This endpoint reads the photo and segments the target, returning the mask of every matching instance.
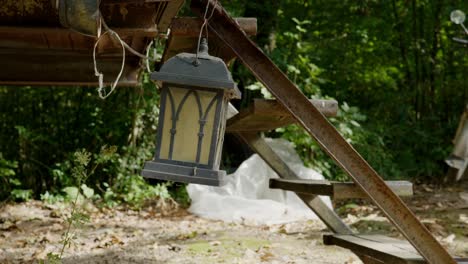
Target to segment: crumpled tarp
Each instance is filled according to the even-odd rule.
[[[236,172],[227,176],[227,184],[221,187],[208,186],[192,184],[187,185],[187,189],[192,201],[189,212],[201,217],[230,222],[240,222],[253,225],[271,225],[303,220],[319,219],[294,193],[276,189],[269,189],[269,179],[279,177],[256,153],[240,165]],[[324,180],[323,176],[312,169],[305,167],[294,149],[293,144],[283,139],[265,139],[273,149],[301,179],[309,179]],[[331,209],[331,202],[329,197],[321,197],[326,203]]]

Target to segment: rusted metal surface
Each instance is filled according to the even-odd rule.
[[[300,179],[289,167],[271,148],[259,134],[254,132],[238,132],[237,135],[253,150],[277,173],[280,178],[289,179]],[[352,232],[342,221],[333,210],[328,207],[318,196],[302,194],[298,193],[298,195],[310,209],[314,211],[318,217],[322,220],[329,229],[338,234],[352,234]]]
[[[297,193],[320,195],[326,195],[335,200],[344,199],[366,199],[370,198],[365,193],[353,183],[349,182],[341,182],[321,180],[304,180],[270,179],[270,188],[282,189],[296,192]],[[413,187],[411,182],[405,181],[386,181],[386,184],[399,196],[413,196]]]
[[[242,110],[234,117],[228,120],[226,130],[227,132],[244,131],[267,131],[295,123],[296,121],[284,107],[279,102],[275,100],[255,99],[250,106]],[[338,103],[334,100],[316,100],[314,99],[310,101],[327,117],[336,116],[338,109]]]
[[[373,201],[414,246],[429,263],[455,263],[453,259],[409,209],[397,195],[391,191],[382,179],[370,166],[339,133],[287,77],[245,34],[223,8],[218,5],[215,10],[208,27],[232,49],[243,63],[289,111],[305,129],[336,162]],[[192,0],[191,4],[194,11],[200,16],[208,3],[214,9],[212,2],[205,0]]]

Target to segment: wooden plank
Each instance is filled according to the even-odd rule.
[[[289,167],[271,148],[257,133],[247,132],[238,132],[237,135],[254,151],[259,154],[262,158],[281,178],[290,179],[300,179]],[[319,197],[314,195],[298,194],[298,195],[311,210],[313,210],[329,229],[336,233],[343,234],[352,234],[351,229],[337,216],[335,212],[326,205]]]
[[[202,19],[195,17],[178,17],[173,19],[170,26],[171,30],[171,34],[174,36],[179,36],[190,37],[198,39],[198,38],[203,21]],[[235,20],[246,34],[250,36],[253,36],[257,34],[257,18],[252,18],[238,17],[240,18],[235,18]]]
[[[325,180],[316,180],[294,179],[270,179],[269,187],[273,189],[280,189],[304,194],[315,195],[333,196],[334,192],[333,190],[333,186],[332,182]]]
[[[382,235],[342,235],[337,234],[333,235],[323,235],[324,244],[329,245],[335,245],[349,249],[359,256],[364,256],[363,261],[367,259],[372,263],[373,259],[385,263],[411,263],[409,264],[418,263],[427,263],[412,245],[406,241]],[[455,258],[456,263],[463,264],[468,264],[468,258]],[[369,262],[363,262],[367,264]]]
[[[349,249],[357,254],[366,255],[379,260],[385,263],[393,263],[397,264],[404,263],[427,263],[408,242],[401,240],[386,237],[386,239],[382,240],[381,236],[365,235],[324,235],[324,244],[329,245],[335,245]]]
[[[329,196],[333,199],[349,199],[353,198],[368,199],[368,195],[352,182],[342,182],[319,180],[297,180],[275,179],[270,179],[270,188],[280,189],[292,191],[298,193],[320,195],[325,195]],[[398,196],[413,196],[413,186],[411,182],[405,181],[386,181],[386,183]]]
[[[65,28],[53,27],[20,27],[4,26],[0,26],[0,38],[3,39],[19,38],[17,39],[26,38],[29,36],[40,36],[44,34],[49,35],[63,35],[67,37],[71,34],[73,37],[78,36],[84,39],[91,40],[89,41],[94,42],[94,38],[87,36],[82,35],[76,32]],[[121,36],[131,35],[133,36],[138,35],[150,37],[154,37],[158,35],[158,31],[157,26],[153,25],[148,27],[125,27],[111,28]]]
[[[25,84],[32,85],[49,85],[53,84],[72,85],[84,84],[89,85],[96,85],[98,80],[94,73],[93,63],[91,55],[85,56],[81,53],[65,52],[50,53],[38,54],[35,56],[30,56],[30,52],[18,50],[13,53],[6,53],[4,49],[0,53],[1,58],[0,63],[0,68],[3,69],[0,73],[0,83],[10,85],[21,85]],[[99,70],[104,73],[104,82],[107,83],[113,82],[120,70],[122,57],[100,57],[98,61]],[[134,56],[126,58],[126,63],[121,80],[121,85],[136,85],[139,83],[138,78],[140,70],[139,62],[139,58]],[[25,67],[26,60],[28,65]]]
[[[271,130],[297,122],[292,115],[276,100],[255,99],[253,103],[248,107],[240,111],[239,114],[228,120],[226,128],[226,132],[251,131],[266,131]],[[326,116],[336,116],[338,109],[338,103],[334,100],[318,100],[314,99],[310,101]]]
[[[164,3],[164,4],[163,9],[164,7],[163,13],[159,21],[158,26],[160,32],[165,33],[169,27],[172,20],[177,14],[182,7],[185,2],[184,0],[172,0],[167,3]]]

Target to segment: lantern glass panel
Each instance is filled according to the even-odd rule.
[[[160,158],[163,159],[194,163],[198,164],[209,165],[210,157],[212,150],[213,138],[213,134],[216,129],[218,124],[215,119],[217,110],[222,93],[205,90],[198,90],[191,88],[186,88],[170,86],[165,89],[165,104],[163,126],[161,129]]]

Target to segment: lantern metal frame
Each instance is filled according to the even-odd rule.
[[[203,40],[199,54],[181,53],[171,58],[162,66],[160,71],[151,73],[151,79],[160,82],[161,92],[161,97],[155,155],[153,160],[146,162],[142,173],[142,177],[218,186],[224,184],[225,171],[219,170],[226,121],[226,117],[229,99],[240,98],[240,93],[226,65],[222,59],[209,55],[207,43]],[[179,131],[177,127],[179,123],[179,114],[184,109],[184,105],[191,96],[195,97],[198,113],[199,118],[198,122],[199,126],[196,133],[198,137],[194,162],[173,159],[174,149],[174,142]],[[207,106],[202,104],[199,91],[207,91],[214,94]],[[201,152],[207,150],[202,148],[204,140],[210,140],[207,162],[200,162]],[[176,89],[182,89],[186,91],[176,106],[174,97],[171,93]],[[212,131],[207,131],[205,126],[208,121],[213,123]],[[170,127],[169,134],[171,138],[164,138],[162,134],[167,133],[168,126]],[[169,116],[173,120],[165,120],[167,111],[171,111]],[[207,120],[208,116],[215,110],[214,116]],[[167,156],[162,154],[163,148],[168,151]],[[206,134],[211,134],[211,138],[206,138]]]

